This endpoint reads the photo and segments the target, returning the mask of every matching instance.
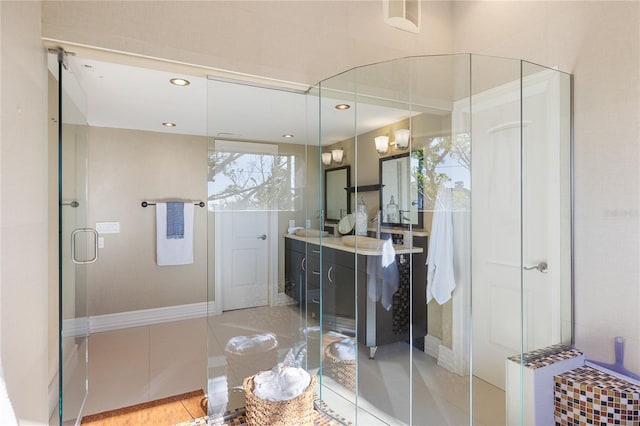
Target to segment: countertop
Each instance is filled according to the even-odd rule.
[[[285,234],[284,237],[309,243],[329,248],[336,249],[361,255],[374,256],[382,256],[382,250],[359,248],[348,246],[343,243],[340,237],[336,237],[331,235],[323,236],[322,238],[316,237],[305,237],[289,234]],[[422,253],[423,249],[419,247],[408,247],[404,245],[393,245],[397,255],[398,254]]]
[[[409,228],[403,227],[396,227],[382,226],[380,230],[383,233],[387,233],[403,235],[408,235],[411,231],[411,235],[417,237],[429,237],[429,232],[427,229],[414,227],[409,230]],[[336,223],[325,223],[325,227],[329,226],[333,227],[337,230],[338,224]],[[369,226],[368,231],[372,232],[376,232],[377,228],[374,226]]]

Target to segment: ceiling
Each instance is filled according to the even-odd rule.
[[[86,104],[86,120],[90,126],[132,129],[255,141],[316,144],[320,134],[323,145],[334,143],[402,120],[417,114],[381,101],[366,102],[359,97],[357,107],[341,111],[334,106],[353,98],[352,94],[335,92],[330,96],[323,95],[321,107],[318,97],[299,92],[254,86],[244,83],[230,82],[94,60],[69,57],[70,70],[78,79],[74,97],[85,98],[74,101],[78,105]],[[171,85],[169,79],[177,77],[189,80],[191,84],[183,87]],[[163,126],[164,122],[176,123],[175,127],[170,128]],[[322,128],[318,129],[318,113],[322,118]],[[294,135],[290,138],[283,138],[284,134]],[[354,124],[357,110],[357,128]]]

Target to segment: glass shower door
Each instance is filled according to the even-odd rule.
[[[87,226],[87,179],[88,127],[86,121],[86,98],[71,68],[66,64],[64,52],[60,51],[57,55],[51,54],[49,61],[57,61],[58,105],[58,184],[59,206],[59,318],[60,345],[59,350],[59,385],[60,393],[59,406],[60,424],[80,424],[83,408],[88,392],[88,348],[89,324],[87,314],[87,264],[97,261],[97,232]]]

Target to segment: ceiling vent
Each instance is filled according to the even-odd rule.
[[[385,23],[396,28],[406,31],[416,33],[420,32],[421,0],[383,0],[383,14]]]

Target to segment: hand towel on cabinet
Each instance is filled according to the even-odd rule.
[[[380,300],[383,307],[389,312],[393,304],[393,296],[399,287],[399,274],[397,265],[395,259],[395,250],[390,238],[384,244],[382,250],[382,256],[368,256],[367,265],[367,293],[370,300],[375,301]]]

